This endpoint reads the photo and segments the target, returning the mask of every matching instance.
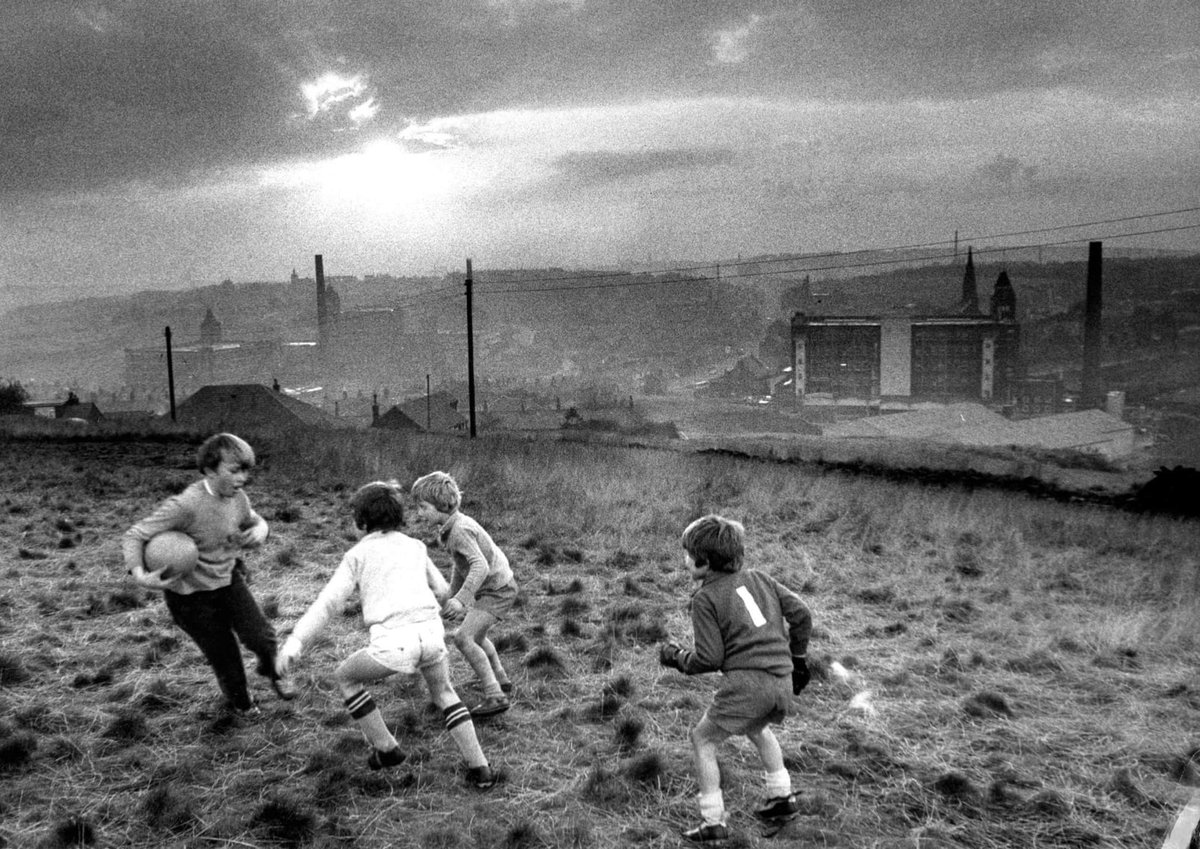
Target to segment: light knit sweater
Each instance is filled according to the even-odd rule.
[[[369,629],[421,622],[441,617],[437,594],[447,594],[447,583],[429,557],[425,544],[398,531],[381,531],[367,534],[345,553],[330,579],[293,629],[292,636],[303,646],[323,630],[331,617],[341,613],[346,602],[357,588],[361,600],[363,620]]]
[[[136,566],[144,566],[144,548],[147,541],[159,533],[168,530],[182,531],[196,542],[199,553],[199,563],[194,571],[177,579],[167,588],[182,595],[229,586],[241,546],[240,539],[243,530],[265,520],[253,510],[246,494],[240,490],[227,499],[210,491],[206,479],[199,479],[180,493],[165,500],[148,516],[131,527],[122,538],[122,549],[126,568],[131,570]]]
[[[465,607],[473,606],[477,596],[515,583],[514,575],[506,555],[494,542],[485,529],[471,517],[456,510],[440,528],[439,539],[443,547],[451,553],[453,563],[450,591]]]

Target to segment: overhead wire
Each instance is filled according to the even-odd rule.
[[[833,258],[841,260],[866,254],[895,253],[1043,233],[1047,233],[1200,212],[1200,207],[1184,208],[1069,224],[897,246],[779,257],[763,257],[744,261],[707,263],[648,272],[620,271],[494,281],[503,288],[475,285],[474,292],[481,295],[532,294],[556,291],[581,291],[610,288],[627,288],[713,279],[706,275],[697,276],[696,272],[715,270],[716,276],[732,279],[925,262],[953,258],[954,254],[933,253],[919,256],[889,257],[862,262],[810,265],[812,261]],[[974,252],[983,254],[1051,247],[1102,239],[1113,239],[1197,229],[1199,224],[1109,234],[1102,236],[1089,235],[1070,239],[1015,246],[981,247]],[[762,270],[764,264],[791,263],[790,268]],[[635,277],[639,278],[612,283],[591,282]],[[475,275],[476,283],[486,280],[486,271]],[[554,283],[585,283],[566,286],[542,285]],[[661,278],[671,274],[681,275],[675,280]],[[647,273],[656,275],[654,279],[644,279]],[[753,271],[739,270],[754,267]]]

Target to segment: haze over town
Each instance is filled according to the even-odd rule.
[[[1031,7],[1002,3],[669,2],[637,4],[599,0],[466,0],[417,5],[368,0],[229,4],[18,0],[5,5],[0,58],[7,83],[0,92],[1,305],[149,289],[183,289],[230,280],[281,280],[322,252],[331,274],[442,275],[472,256],[480,267],[597,267],[910,245],[1191,208],[1200,194],[1200,10],[1189,0],[1067,2]],[[1195,217],[1151,222],[1128,244],[1195,251]],[[1119,227],[1078,234],[1118,246]]]

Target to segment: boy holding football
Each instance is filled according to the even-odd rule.
[[[417,479],[410,488],[421,515],[440,523],[438,539],[454,560],[449,594],[441,613],[452,622],[462,620],[453,640],[475,673],[483,689],[484,700],[470,711],[474,717],[493,716],[509,709],[511,685],[496,648],[487,635],[490,628],[510,612],[518,594],[518,586],[506,555],[477,521],[460,511],[461,491],[453,478],[445,472],[435,471]]]
[[[682,836],[696,842],[722,842],[729,838],[716,751],[720,743],[732,735],[745,735],[758,750],[764,769],[766,804],[754,813],[765,822],[791,818],[799,811],[780,746],[769,725],[781,723],[790,711],[792,696],[800,693],[809,681],[806,656],[811,627],[811,611],[797,595],[763,572],[742,569],[744,554],[744,527],[738,522],[711,514],[691,522],[681,535],[686,563],[699,586],[690,599],[695,649],[686,650],[671,642],[660,646],[660,663],[689,675],[720,671],[725,678],[712,703],[691,733],[702,823]]]
[[[361,538],[345,555],[322,591],[294,627],[278,657],[279,671],[286,674],[305,648],[343,608],[354,591],[358,591],[369,636],[369,645],[352,653],[334,672],[346,708],[373,749],[366,761],[371,770],[397,766],[406,759],[366,686],[399,673],[421,673],[435,704],[442,710],[445,727],[466,763],[468,782],[478,789],[487,790],[500,780],[480,748],[471,715],[451,686],[443,623],[440,617],[441,602],[448,594],[448,584],[429,558],[425,544],[401,532],[404,521],[401,491],[396,483],[377,481],[362,486],[351,499],[351,511]]]
[[[252,716],[259,712],[249,692],[239,642],[259,657],[257,671],[269,679],[276,693],[283,699],[295,698],[295,690],[276,670],[276,635],[247,585],[245,568],[238,552],[261,546],[270,534],[266,521],[252,507],[244,489],[256,459],[250,444],[232,433],[220,433],[206,439],[197,451],[197,464],[202,477],[178,494],[163,501],[150,515],[133,525],[123,536],[123,555],[128,574],[141,587],[162,591],[172,620],[193,639],[214,671],[218,685],[235,713]],[[167,530],[180,531],[194,539],[199,557],[192,570],[170,576],[165,568],[149,569],[143,557],[147,541]]]

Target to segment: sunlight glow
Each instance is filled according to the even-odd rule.
[[[378,140],[367,144],[358,152],[322,161],[286,166],[264,172],[261,178],[264,185],[289,188],[308,188],[317,190],[326,202],[369,215],[393,215],[405,210],[413,215],[447,198],[456,185],[452,179],[454,167],[450,159],[440,154],[407,152],[398,141]]]

